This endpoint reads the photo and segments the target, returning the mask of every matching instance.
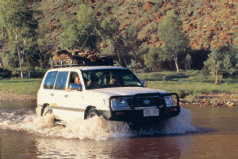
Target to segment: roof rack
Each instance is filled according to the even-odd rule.
[[[90,61],[92,60],[85,58],[79,57],[77,58],[65,60],[52,60],[51,63],[51,68],[63,67],[67,67],[82,66],[113,66],[113,59],[108,57],[103,57],[99,58],[94,61]]]

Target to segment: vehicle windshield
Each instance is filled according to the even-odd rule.
[[[103,69],[99,70],[84,70],[82,71],[83,79],[87,90],[88,89],[106,88],[111,87],[142,87],[142,85],[140,81],[137,78],[130,70],[126,69]]]

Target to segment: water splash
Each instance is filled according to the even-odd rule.
[[[0,128],[9,129],[19,131],[25,131],[42,136],[55,137],[61,137],[71,139],[82,139],[105,140],[111,138],[126,137],[130,137],[140,135],[161,135],[180,134],[189,133],[197,130],[191,123],[191,115],[190,111],[184,108],[181,108],[181,113],[177,116],[173,118],[169,119],[161,124],[148,130],[143,130],[143,129],[136,131],[131,131],[127,123],[122,122],[108,121],[101,117],[96,117],[91,119],[85,120],[79,119],[74,122],[70,123],[65,126],[55,125],[54,120],[54,115],[49,115],[45,117],[39,117],[35,116],[34,112],[30,111],[3,112],[0,112]]]
[[[167,120],[163,123],[164,127],[160,132],[163,134],[169,134],[167,135],[174,134],[182,134],[194,132],[199,130],[198,129],[192,125],[192,120],[191,118],[192,114],[189,110],[182,107],[181,106],[181,111],[179,115],[175,117],[171,118]]]

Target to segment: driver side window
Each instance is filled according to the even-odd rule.
[[[72,84],[76,84],[81,85],[81,79],[79,78],[79,74],[76,72],[71,72],[70,74],[69,85]]]

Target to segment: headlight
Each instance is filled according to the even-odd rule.
[[[164,96],[165,102],[167,107],[174,106],[174,101],[172,97],[173,96]]]
[[[129,109],[129,108],[126,98],[120,97],[118,98],[111,98],[111,106],[112,110],[122,110]]]

